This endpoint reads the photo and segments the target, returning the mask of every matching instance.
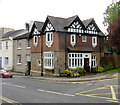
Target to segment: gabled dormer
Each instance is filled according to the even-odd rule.
[[[55,32],[55,30],[54,25],[53,25],[51,20],[49,18],[48,16],[43,26],[42,30],[46,37],[46,45],[47,47],[51,47],[53,43],[53,32]]]
[[[67,22],[67,25],[64,27],[66,28],[68,32],[73,33],[80,33],[78,34],[84,33],[84,29],[85,29],[84,25],[78,16],[77,15],[75,16],[67,19],[68,24]]]
[[[52,22],[49,18],[49,15],[46,19],[44,24],[42,28],[43,33],[50,32],[54,32],[55,30],[54,26]]]
[[[98,35],[101,30],[100,30],[94,20],[95,19],[91,19],[91,20],[86,27],[85,33],[89,34]]]
[[[35,21],[32,26],[29,36],[29,38],[32,38],[34,36],[40,36],[42,34],[42,30],[43,22]]]

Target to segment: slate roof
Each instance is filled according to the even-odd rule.
[[[56,17],[50,16],[48,16],[48,18],[52,24],[56,31],[65,31],[64,27],[66,20],[65,18]]]
[[[85,20],[82,21],[80,20],[78,15],[76,15],[68,18],[64,18],[51,16],[47,16],[46,20],[43,24],[43,22],[37,22],[39,21],[34,22],[34,24],[37,28],[38,30],[43,32],[44,34],[44,30],[48,21],[50,21],[50,22],[53,26],[55,29],[55,31],[66,32],[67,32],[67,29],[66,28],[71,25],[71,24],[75,19],[79,19],[81,23],[82,24],[84,29],[88,27],[87,26],[92,22],[96,25],[97,28],[100,33],[98,34],[101,36],[105,36],[103,32],[101,31],[97,25],[94,20],[94,18],[92,18]],[[32,37],[31,32],[29,37]]]
[[[14,40],[23,39],[27,39],[29,35],[29,31],[28,33],[26,33],[22,35],[15,37]]]
[[[86,52],[91,52],[95,51],[91,48],[87,47],[68,47],[68,50],[72,51],[76,51],[77,53],[77,51]]]
[[[91,19],[87,19],[82,21],[85,27],[87,27],[89,24],[94,18],[89,18]]]
[[[25,29],[19,29],[21,30],[16,30],[8,32],[5,34],[3,34],[1,38],[3,39],[6,38],[13,37],[13,38],[19,35],[23,34],[27,32]]]
[[[37,31],[41,31],[41,30],[43,26],[44,22],[36,21],[34,21],[35,27],[39,30]]]

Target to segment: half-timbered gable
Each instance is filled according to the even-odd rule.
[[[70,69],[74,69],[77,67],[81,67],[86,69],[85,66],[89,67],[90,72],[91,68],[95,68],[100,61],[100,59],[99,55],[103,53],[102,46],[101,38],[102,40],[104,35],[101,31],[95,22],[93,18],[82,21],[80,19],[77,15],[71,17],[67,18],[56,17],[52,16],[47,16],[47,17],[44,23],[35,22],[33,25],[31,32],[29,37],[32,37],[33,45],[31,49],[32,63],[32,72],[35,73],[41,73],[38,75],[43,75],[43,74],[47,75],[51,74],[58,75],[61,73],[64,73],[64,70],[70,68]]]
[[[100,30],[95,22],[93,18],[89,20],[89,22],[86,27],[85,33],[94,35],[98,35],[100,31]]]
[[[40,36],[38,35],[42,34],[42,30],[43,22],[40,22],[36,21],[34,22],[29,35],[29,38],[32,38],[34,36]]]
[[[84,33],[84,29],[85,29],[84,25],[81,20],[80,20],[78,16],[75,16],[77,17],[73,20],[71,22],[68,26],[66,26],[68,32],[75,33],[81,33],[79,34]],[[68,19],[69,19],[69,18],[68,17]]]

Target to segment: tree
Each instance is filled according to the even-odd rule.
[[[107,25],[108,25],[108,30],[107,28],[108,34],[109,39],[108,42],[111,48],[120,52],[120,1],[118,2],[113,3],[107,7],[105,14],[106,16],[104,18],[104,24]]]

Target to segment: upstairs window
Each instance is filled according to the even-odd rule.
[[[20,49],[21,49],[21,40],[17,40],[17,48]]]
[[[8,42],[6,42],[6,49],[8,49]]]
[[[46,35],[46,45],[49,47],[51,47],[53,43],[53,32],[47,32]]]
[[[95,47],[97,46],[97,37],[92,37],[92,46]]]
[[[29,38],[27,41],[27,48],[30,48],[30,43],[31,45]]]
[[[74,34],[70,36],[70,42],[72,46],[75,46],[76,42],[76,35]]]
[[[87,36],[82,36],[82,42],[87,42]]]
[[[35,42],[33,42],[35,46],[35,48],[38,44],[38,37],[36,36],[34,36],[34,40],[33,41]]]

